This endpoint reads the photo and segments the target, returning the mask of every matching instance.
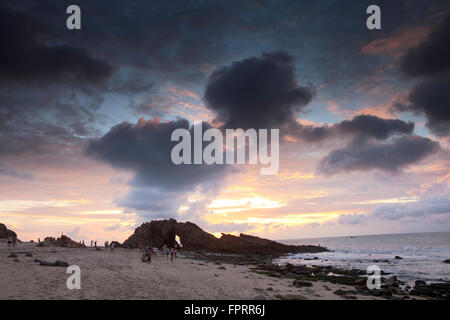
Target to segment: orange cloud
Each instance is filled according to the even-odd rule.
[[[419,26],[414,28],[408,29],[403,29],[399,30],[392,35],[391,36],[374,40],[363,46],[360,51],[362,54],[371,55],[387,54],[397,58],[407,49],[411,47],[415,46],[421,42],[428,34],[431,29],[427,26]]]

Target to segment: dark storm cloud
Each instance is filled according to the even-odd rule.
[[[10,156],[28,154],[56,155],[71,154],[68,150],[75,148],[80,149],[80,137],[98,134],[96,126],[101,120],[95,112],[103,100],[102,93],[107,87],[107,81],[113,73],[114,69],[106,60],[97,58],[85,49],[73,46],[60,39],[53,39],[53,31],[48,24],[55,19],[43,19],[33,12],[19,12],[3,2],[0,5],[0,41],[2,48],[0,52],[0,155]]]
[[[417,46],[410,49],[400,58],[400,69],[406,74],[411,77],[418,78],[419,82],[413,86],[408,95],[408,101],[405,103],[400,103],[393,106],[394,110],[403,112],[408,111],[419,114],[424,114],[427,119],[427,127],[434,133],[439,136],[448,136],[450,133],[450,40],[450,16],[447,14],[443,20],[438,24],[434,28],[428,37],[421,43]]]
[[[263,53],[260,58],[254,57],[235,62],[230,66],[219,68],[211,74],[205,89],[204,99],[208,107],[217,113],[216,121],[224,123],[224,128],[280,128],[282,135],[292,135],[306,141],[315,142],[338,135],[350,135],[360,137],[372,137],[378,139],[385,139],[394,134],[411,134],[415,123],[394,119],[384,119],[369,115],[360,115],[333,125],[327,125],[316,127],[301,124],[296,121],[297,115],[315,97],[315,88],[311,85],[302,87],[297,84],[295,77],[294,58],[284,52],[274,52],[272,53]]]
[[[437,144],[431,140],[418,137],[407,137],[413,133],[414,123],[395,119],[385,119],[370,115],[359,115],[350,120],[345,120],[338,123],[319,126],[303,125],[297,121],[297,116],[311,100],[314,96],[315,92],[312,86],[300,87],[295,80],[293,58],[284,52],[264,53],[260,58],[251,58],[235,62],[230,66],[220,68],[212,73],[206,87],[204,96],[207,106],[217,113],[216,121],[223,123],[224,128],[280,128],[281,135],[290,135],[308,142],[317,142],[338,137],[350,137],[352,142],[345,148],[333,151],[321,161],[318,167],[320,172],[328,175],[353,170],[366,170],[374,168],[391,171],[395,171],[424,157],[438,149]],[[406,136],[381,145],[380,141],[396,136]]]
[[[339,123],[335,126],[338,131],[342,133],[355,134],[360,137],[372,137],[378,139],[385,139],[394,134],[411,134],[414,128],[414,122],[407,122],[397,119],[385,119],[370,115],[359,115],[350,120],[345,120]]]
[[[83,144],[82,137],[86,137],[98,135],[98,129],[94,126],[102,120],[95,110],[97,105],[102,101],[97,97],[88,96],[64,86],[50,86],[53,90],[51,94],[45,90],[33,87],[21,88],[20,94],[6,90],[0,90],[0,156],[49,155],[69,155],[72,148],[79,150]]]
[[[125,122],[115,126],[101,138],[90,143],[87,149],[88,154],[105,161],[118,168],[131,169],[136,173],[132,184],[139,186],[154,186],[165,188],[183,190],[191,188],[203,182],[216,179],[222,177],[225,166],[221,165],[174,165],[171,159],[171,151],[176,142],[171,142],[171,134],[176,129],[181,128],[193,130],[188,121],[184,119],[166,122],[160,122],[156,120],[145,121],[141,119],[136,125]]]
[[[350,120],[345,120],[332,125],[315,126],[307,125],[303,125],[296,122],[290,124],[288,132],[304,141],[313,142],[317,142],[326,139],[348,135],[354,139],[359,139],[374,138],[380,140],[386,139],[394,135],[411,134],[414,128],[414,122],[407,122],[397,119],[385,119],[370,115],[359,115]]]
[[[91,57],[86,51],[63,44],[48,44],[44,42],[46,30],[45,26],[22,13],[14,12],[0,5],[0,42],[2,46],[0,53],[0,80],[9,83],[13,82],[26,83],[34,82],[40,85],[47,83],[57,83],[61,81],[68,81],[74,84],[85,82],[92,84],[107,79],[112,73],[113,69],[107,62]]]
[[[87,154],[104,161],[115,167],[134,171],[134,177],[131,182],[132,188],[128,194],[118,202],[118,205],[135,210],[144,218],[159,218],[178,217],[177,211],[180,206],[186,204],[189,192],[201,191],[203,195],[214,192],[223,184],[223,178],[228,172],[225,165],[174,165],[171,160],[171,151],[176,142],[171,142],[171,134],[176,129],[182,128],[190,130],[193,138],[193,133],[188,121],[184,119],[162,123],[156,120],[145,121],[141,119],[137,124],[123,123],[117,125],[101,138],[91,142],[87,149]],[[189,216],[193,216],[195,212],[182,214],[185,219]],[[204,130],[209,126],[205,123]],[[191,207],[196,205],[191,203]]]
[[[406,74],[411,77],[429,75],[441,73],[450,69],[450,43],[448,40],[450,36],[450,16],[448,15],[437,25],[433,29],[425,40],[417,46],[409,49],[400,59],[400,69]]]
[[[406,166],[416,162],[433,153],[439,150],[439,144],[427,138],[413,135],[414,136],[402,136],[386,143],[378,143],[370,140],[354,141],[345,148],[334,150],[320,161],[318,168],[319,172],[328,175],[351,171],[360,171],[374,169],[378,169],[391,172],[395,172]]]
[[[235,62],[230,66],[220,68],[212,73],[206,86],[204,97],[206,103],[209,108],[217,113],[217,120],[223,122],[226,128],[256,128],[279,128],[284,126],[288,123],[295,120],[295,114],[303,109],[312,99],[315,95],[315,89],[311,86],[301,86],[296,83],[294,71],[294,58],[286,53],[286,52],[263,53],[261,57],[254,57]]]
[[[68,0],[25,0],[20,2],[7,1],[8,5],[36,17],[51,30],[51,40],[68,43],[78,48],[82,48],[95,56],[107,57],[114,66],[125,66],[133,69],[150,71],[149,77],[173,81],[174,79],[188,83],[205,79],[205,75],[199,68],[206,63],[213,64],[227,55],[227,48],[223,40],[228,28],[239,20],[234,10],[228,8],[226,3],[212,1],[208,2],[173,1],[169,2],[159,1],[111,1],[101,0],[97,1],[81,0],[77,2],[82,11],[82,29],[76,32],[70,32],[65,28],[66,8],[73,3]]]

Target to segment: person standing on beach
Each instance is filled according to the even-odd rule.
[[[93,240],[91,240],[90,247],[94,246],[93,245]]]
[[[147,263],[150,264],[151,262],[151,252],[150,247],[146,252]]]
[[[94,244],[95,249],[97,246],[97,241],[95,239]]]
[[[171,264],[173,261],[174,253],[172,248],[170,248],[169,251],[170,251],[171,259]]]
[[[168,259],[169,255],[169,250],[167,246],[165,249],[166,259]]]

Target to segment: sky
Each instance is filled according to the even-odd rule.
[[[0,4],[0,222],[18,233],[19,239],[28,240],[65,234],[76,240],[125,240],[141,223],[155,219],[175,218],[179,221],[191,221],[214,235],[248,233],[272,239],[285,239],[413,232],[450,231],[450,41],[450,7],[447,1],[352,1],[348,0],[288,1],[125,1],[4,0]],[[279,172],[275,175],[262,175],[256,165],[174,165],[170,160],[172,131],[179,128],[191,130],[195,121],[202,121],[205,128],[280,129]],[[75,3],[81,8],[81,30],[68,30],[66,7]],[[374,3],[381,8],[381,30],[368,30],[366,8]]]

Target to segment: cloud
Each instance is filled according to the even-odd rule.
[[[401,71],[412,78],[418,78],[419,82],[413,86],[408,95],[408,100],[404,103],[397,103],[392,106],[393,110],[403,112],[409,111],[418,114],[423,114],[427,119],[427,127],[435,134],[439,136],[448,136],[450,133],[450,104],[450,43],[448,40],[450,37],[450,15],[447,14],[442,21],[435,26],[427,38],[418,45],[409,49],[400,59],[399,63]]]
[[[321,126],[305,125],[297,122],[288,124],[290,134],[304,141],[311,142],[315,142],[327,139],[344,136],[349,136],[355,139],[360,139],[374,138],[380,140],[388,139],[391,136],[401,134],[411,134],[414,128],[414,122],[407,122],[397,119],[386,119],[371,115],[358,115],[350,120],[345,120],[335,124],[326,124]]]
[[[118,231],[116,230],[120,229],[121,225],[119,224],[116,224],[108,226],[103,229],[105,231]]]
[[[87,148],[87,153],[94,157],[105,161],[118,168],[133,170],[136,174],[133,180],[133,184],[139,186],[155,186],[173,189],[189,189],[202,182],[218,179],[224,175],[225,165],[175,165],[171,159],[171,150],[178,142],[171,141],[171,134],[175,129],[182,128],[191,130],[191,137],[194,136],[188,121],[184,119],[173,121],[161,122],[156,118],[148,121],[141,119],[135,124],[124,122],[113,127],[102,138],[91,141]]]
[[[333,175],[342,172],[357,171],[375,169],[386,170],[384,171],[395,172],[408,165],[414,163],[435,152],[440,148],[438,143],[427,138],[413,135],[414,136],[402,136],[386,143],[378,143],[370,140],[354,141],[344,148],[335,150],[319,161],[318,172],[328,175]]]
[[[335,126],[339,132],[344,134],[346,133],[355,134],[359,137],[372,137],[378,139],[386,139],[390,136],[396,134],[411,134],[414,128],[414,122],[407,122],[397,119],[385,119],[370,115],[359,115],[350,120],[345,120],[339,123]]]
[[[105,61],[91,57],[86,51],[64,44],[48,44],[44,41],[47,31],[46,27],[42,24],[22,13],[11,11],[0,5],[0,42],[2,46],[0,53],[0,81],[10,84],[11,82],[26,83],[35,83],[41,85],[48,83],[55,83],[66,81],[75,85],[84,82],[92,84],[105,80],[112,74],[113,68]]]
[[[394,104],[394,108],[396,111],[405,112],[409,111],[418,114],[424,114],[427,119],[427,127],[434,133],[439,136],[446,136],[450,135],[450,73],[442,75],[437,75],[422,81],[413,86],[408,95],[408,99],[407,103]]]
[[[33,175],[28,173],[21,173],[15,169],[9,169],[1,168],[0,166],[0,174],[13,177],[27,180],[31,180],[34,179]]]
[[[342,224],[346,224],[353,225],[359,224],[363,222],[367,219],[366,215],[362,214],[341,214],[338,219],[338,223]]]
[[[437,74],[450,69],[450,44],[448,40],[450,33],[450,17],[448,14],[440,23],[436,25],[426,38],[421,43],[416,46],[411,48],[401,57],[399,62],[401,70],[406,74],[411,77]]]
[[[382,220],[398,220],[406,218],[421,218],[427,216],[450,213],[450,195],[448,191],[440,194],[435,194],[425,198],[416,202],[400,204],[388,204],[377,207],[371,214]]]
[[[132,170],[134,177],[130,183],[132,188],[126,196],[118,201],[118,205],[135,210],[142,216],[149,218],[159,218],[178,217],[178,210],[181,205],[187,203],[189,194],[198,193],[205,195],[212,193],[225,183],[223,179],[231,170],[224,165],[175,165],[171,160],[171,151],[176,142],[171,142],[171,134],[175,129],[182,128],[191,130],[191,137],[193,137],[192,128],[186,119],[180,119],[175,121],[161,122],[157,119],[147,120],[141,119],[135,124],[124,122],[111,128],[109,132],[99,139],[91,141],[86,150],[88,155],[106,162],[117,168]]]
[[[205,88],[204,99],[208,108],[217,113],[216,121],[223,124],[225,128],[280,128],[283,135],[291,135],[306,141],[319,141],[336,135],[349,134],[360,137],[371,137],[379,139],[385,139],[391,135],[398,133],[410,134],[414,127],[413,123],[395,119],[384,119],[369,115],[359,115],[350,120],[346,120],[334,125],[314,126],[300,124],[297,120],[297,116],[314,97],[316,93],[315,88],[311,85],[300,87],[295,79],[295,73],[294,58],[284,51],[268,53],[263,53],[261,57],[254,57],[235,62],[230,66],[220,68],[212,73]]]
[[[254,57],[235,62],[230,66],[222,67],[214,71],[211,75],[206,86],[204,97],[207,106],[217,113],[217,120],[224,123],[225,128],[256,128],[280,128],[295,120],[295,114],[303,109],[315,96],[315,90],[312,85],[304,86],[299,86],[295,79],[295,72],[294,58],[283,51],[268,53],[263,53],[261,57]]]

